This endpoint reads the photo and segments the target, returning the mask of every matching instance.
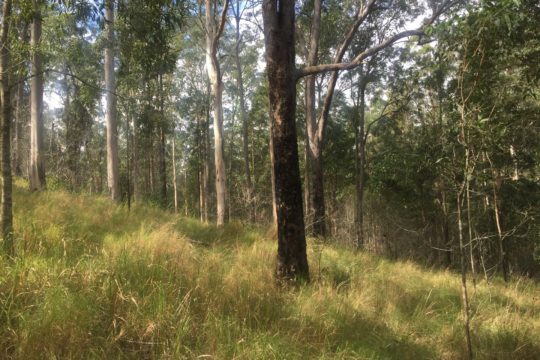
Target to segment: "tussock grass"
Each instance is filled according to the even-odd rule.
[[[136,206],[130,212],[102,197],[75,195],[60,191],[28,193],[24,182],[18,181],[15,187],[15,224],[18,258],[13,262],[0,258],[0,359],[193,359],[197,358],[234,359],[461,359],[466,353],[462,330],[459,279],[455,273],[425,269],[411,262],[393,262],[364,253],[356,254],[344,248],[309,241],[312,283],[293,289],[278,288],[273,278],[275,242],[262,231],[235,223],[219,228],[148,207]],[[478,359],[540,359],[540,286],[522,278],[506,286],[497,280],[492,284],[480,283],[472,294],[472,330],[475,353]]]

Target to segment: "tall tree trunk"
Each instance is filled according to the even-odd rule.
[[[107,138],[107,168],[108,190],[110,198],[115,201],[120,201],[120,196],[118,180],[119,172],[117,118],[115,87],[114,52],[114,0],[106,0],[105,7],[105,28],[107,40],[107,45],[105,49],[104,63],[105,67],[105,82],[107,107],[106,116]]]
[[[365,185],[365,130],[365,91],[367,83],[362,75],[359,86],[358,103],[357,125],[355,123],[356,151],[356,195],[355,212],[356,248],[358,249],[364,246],[364,230],[363,226],[364,216],[364,209],[363,205]]]
[[[12,0],[4,0],[2,11],[2,23],[0,37],[1,41],[0,60],[0,81],[1,85],[0,90],[1,115],[0,124],[2,131],[2,157],[1,161],[2,173],[1,216],[1,224],[2,238],[5,252],[7,256],[13,257],[15,253],[14,247],[13,230],[12,199],[11,149],[11,137],[10,130],[12,118],[9,77],[10,58],[9,49],[10,45],[9,36],[9,27],[11,19],[12,4]]]
[[[295,117],[296,109],[296,93],[295,48],[294,35],[295,27],[294,0],[263,0],[263,9],[264,31],[267,66],[267,74],[269,82],[269,94],[271,129],[271,135],[273,143],[275,194],[277,209],[277,222],[278,250],[276,274],[279,279],[302,279],[309,280],[309,270],[306,251],[306,244],[302,203],[302,190],[300,176]]]
[[[242,66],[240,58],[240,50],[241,38],[240,31],[241,9],[240,11],[241,1],[237,0],[237,6],[235,11],[236,31],[236,38],[235,55],[237,75],[237,82],[239,94],[240,115],[242,123],[243,154],[244,160],[244,168],[246,183],[247,203],[251,221],[255,221],[255,205],[253,199],[253,186],[250,168],[249,145],[249,126],[246,111]]]
[[[31,32],[31,45],[33,49],[32,53],[31,102],[30,106],[31,110],[31,131],[30,148],[29,185],[32,191],[44,189],[46,186],[44,160],[44,141],[43,137],[44,133],[43,112],[43,77],[42,56],[39,48],[41,44],[42,21],[41,16],[41,0],[33,0],[33,6],[35,11],[32,23]]]
[[[210,0],[206,0],[206,65],[208,76],[210,81],[212,94],[214,99],[214,128],[215,162],[215,176],[216,195],[217,225],[223,225],[228,221],[227,206],[227,195],[226,174],[224,152],[223,125],[223,103],[222,101],[223,87],[219,62],[217,55],[218,42],[223,30],[228,3],[228,0],[225,3],[220,23],[216,26],[214,15],[217,9],[217,1]]]
[[[312,234],[316,237],[324,237],[326,234],[324,193],[321,140],[318,134],[317,127],[315,75],[306,76],[305,83],[306,130],[308,140],[306,165],[308,169],[305,183],[310,185],[308,198],[309,210],[312,216]],[[317,64],[318,49],[320,34],[321,10],[321,0],[314,0],[314,7],[310,35],[310,41],[307,59],[307,65],[312,66]]]

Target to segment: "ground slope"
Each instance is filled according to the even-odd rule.
[[[460,305],[459,280],[454,273],[423,268],[410,262],[392,262],[364,253],[356,254],[346,249],[309,242],[312,283],[295,289],[278,289],[272,275],[276,243],[260,231],[243,228],[240,224],[232,224],[220,229],[149,207],[135,207],[129,213],[125,207],[113,205],[103,197],[73,195],[59,191],[29,194],[21,181],[15,187],[15,224],[19,256],[15,262],[0,260],[0,358],[29,359],[196,359],[459,359],[465,356]],[[540,359],[540,286],[527,280],[517,280],[505,287],[498,279],[491,284],[481,283],[474,292],[471,288],[473,348],[478,359]]]

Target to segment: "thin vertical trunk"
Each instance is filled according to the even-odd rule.
[[[1,159],[2,175],[1,214],[1,225],[2,237],[5,253],[9,257],[15,256],[13,233],[12,196],[11,154],[11,137],[10,130],[12,118],[12,112],[10,94],[9,74],[10,58],[9,49],[10,45],[9,40],[9,24],[11,20],[12,0],[5,0],[2,9],[2,23],[0,37],[2,46],[0,52],[0,81],[1,85],[0,90],[1,115],[0,124],[2,131],[2,157]]]
[[[311,174],[309,154],[309,136],[306,131],[305,137],[304,148],[304,198],[303,196],[304,204],[304,208],[306,229],[306,233],[308,236],[312,235],[312,222],[313,222],[311,210],[311,198],[310,194],[311,184]]]
[[[310,199],[311,211],[313,219],[312,224],[312,235],[316,237],[326,237],[326,209],[324,193],[324,180],[322,158],[322,147],[318,144],[315,149],[311,149],[310,154],[311,186],[312,185],[310,192]]]
[[[472,348],[470,332],[470,310],[468,294],[467,290],[466,267],[466,262],[465,247],[463,237],[463,227],[461,209],[461,199],[463,190],[463,186],[459,192],[457,198],[457,208],[458,232],[460,251],[461,273],[461,277],[462,299],[463,307],[464,325],[466,340],[467,350],[469,359],[473,359],[473,355]]]
[[[274,160],[273,162],[277,211],[277,223],[278,251],[276,273],[277,278],[283,280],[309,279],[309,270],[306,251],[306,244],[302,204],[301,185],[295,120],[296,106],[296,83],[294,33],[295,27],[294,1],[263,0],[263,9],[264,31],[267,66],[267,74],[269,82],[269,94],[271,130]]]
[[[504,244],[504,239],[500,219],[499,207],[496,186],[494,181],[493,186],[493,201],[494,213],[497,231],[498,238],[499,254],[499,263],[503,276],[505,282],[509,282],[509,272],[508,265],[507,256]]]
[[[187,217],[189,214],[189,202],[187,194],[186,193],[188,180],[187,182],[188,175],[187,177],[187,166],[184,171],[184,195],[184,215]]]
[[[476,269],[476,264],[474,256],[473,240],[472,221],[471,217],[470,194],[470,183],[468,179],[466,179],[466,189],[465,187],[466,195],[467,218],[468,236],[469,245],[468,247],[469,251],[469,255],[471,270],[473,286],[476,291],[477,276]]]
[[[130,130],[132,118],[132,112],[131,105],[132,104],[128,103],[130,107],[127,114],[126,119],[126,156],[127,178],[127,198],[128,212],[131,208],[131,201],[132,195],[131,186],[132,182],[131,175],[131,150],[130,146],[131,130]]]
[[[223,103],[222,99],[223,93],[223,85],[217,51],[218,42],[224,27],[225,16],[228,5],[228,0],[225,3],[220,23],[216,26],[214,15],[217,5],[217,1],[210,0],[206,0],[206,66],[211,85],[211,89],[214,100],[214,127],[215,175],[216,197],[217,225],[223,225],[228,221],[227,206],[227,195],[226,174],[224,152],[223,125]]]
[[[355,128],[356,142],[356,203],[355,210],[356,248],[359,249],[364,246],[364,232],[363,225],[364,213],[363,202],[365,186],[365,95],[366,83],[364,78],[362,76],[359,86],[357,123]]]
[[[105,7],[105,28],[107,39],[107,44],[104,57],[106,98],[107,106],[106,116],[107,138],[107,169],[108,191],[112,200],[116,201],[120,201],[120,196],[118,180],[119,172],[118,161],[118,143],[117,122],[115,86],[114,53],[114,0],[106,0]]]
[[[446,192],[443,190],[441,194],[441,198],[443,214],[443,236],[444,246],[446,249],[446,264],[449,269],[452,264],[452,239],[450,236],[450,229],[449,222],[448,205],[446,199]]]
[[[235,57],[237,74],[237,82],[239,94],[240,117],[242,124],[243,158],[244,156],[244,169],[246,181],[246,187],[247,203],[250,219],[253,223],[255,219],[255,205],[253,199],[253,186],[250,167],[249,144],[249,126],[246,112],[245,97],[242,66],[240,58],[240,52],[241,36],[240,31],[241,9],[240,10],[241,1],[237,0],[235,12],[236,30],[236,36]]]
[[[33,0],[33,4],[35,12],[32,23],[31,30],[32,61],[31,84],[31,102],[30,106],[31,110],[31,131],[29,178],[30,191],[43,190],[46,186],[44,160],[44,142],[43,137],[44,133],[43,112],[43,77],[42,56],[39,48],[41,44],[42,21],[41,16],[41,0]]]
[[[160,164],[159,166],[161,187],[161,199],[163,207],[167,207],[167,186],[166,163],[166,145],[165,122],[164,97],[163,84],[163,74],[159,74],[159,87],[160,107],[160,111],[161,121],[159,130],[160,134],[159,160]]]
[[[208,120],[203,120],[202,116],[197,116],[197,131],[198,153],[198,175],[199,209],[199,217],[202,222],[207,222],[207,218],[205,218],[205,212],[207,215],[206,206],[206,198],[207,194],[206,191],[205,186],[207,186],[206,169],[206,138],[205,133],[207,130],[205,128]]]
[[[16,107],[14,129],[13,154],[13,160],[12,167],[16,176],[22,176],[21,155],[21,148],[23,129],[23,116],[24,90],[24,82],[21,77],[17,86],[17,92]]]
[[[200,211],[199,215],[201,221],[206,223],[208,222],[209,178],[210,167],[209,150],[209,134],[210,112],[210,84],[208,84],[206,106],[202,116],[197,118],[197,131],[199,151],[199,207]]]
[[[133,189],[133,201],[136,202],[140,199],[140,188],[139,169],[140,165],[139,160],[139,149],[138,151],[139,143],[139,138],[137,133],[138,125],[138,120],[135,115],[133,123],[132,138],[132,155]]]
[[[174,200],[174,208],[175,214],[178,213],[178,202],[177,185],[176,164],[175,142],[175,137],[173,132],[172,141],[172,162],[173,180]]]

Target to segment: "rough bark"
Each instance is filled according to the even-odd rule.
[[[5,253],[8,257],[13,257],[15,253],[14,247],[13,230],[12,199],[11,151],[11,137],[10,130],[12,118],[12,111],[10,95],[9,72],[10,61],[9,48],[9,27],[11,19],[12,4],[12,0],[5,0],[2,9],[2,23],[0,36],[1,40],[0,61],[0,93],[1,113],[0,124],[2,131],[2,151],[1,164],[2,170],[1,219],[1,232]]]
[[[296,86],[294,36],[295,27],[294,0],[263,0],[263,9],[264,31],[269,89],[271,132],[274,159],[273,163],[277,212],[278,251],[276,273],[277,279],[286,280],[309,279],[309,270],[306,252],[306,244],[302,204],[301,185],[295,121],[296,105]]]
[[[39,47],[41,42],[42,23],[40,5],[41,7],[41,0],[33,0],[34,12],[31,29],[31,35],[32,57],[30,109],[31,107],[30,146],[29,185],[31,191],[42,190],[46,188],[44,158],[44,141],[43,137],[44,133],[43,112],[43,75],[42,56]]]
[[[105,7],[105,28],[107,40],[104,57],[105,75],[106,101],[107,105],[106,111],[107,145],[107,169],[108,191],[112,200],[116,201],[120,201],[120,196],[118,180],[119,176],[118,141],[116,98],[115,89],[114,52],[114,0],[106,0]]]

